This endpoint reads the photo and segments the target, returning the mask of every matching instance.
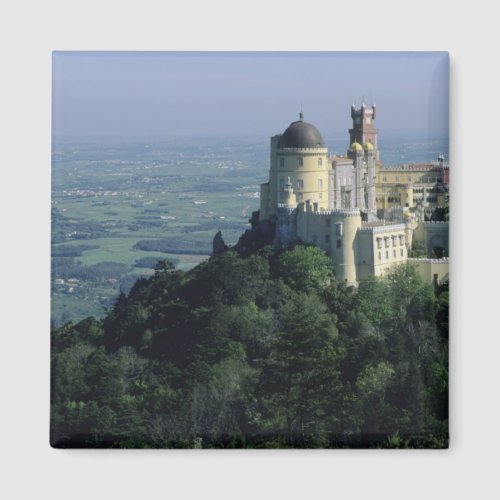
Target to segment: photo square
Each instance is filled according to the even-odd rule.
[[[54,52],[52,60],[51,241],[51,388],[50,445],[59,448],[276,449],[442,449],[448,447],[449,235],[449,54],[442,52]]]

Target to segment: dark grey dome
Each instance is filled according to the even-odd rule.
[[[318,129],[312,124],[305,122],[301,118],[301,120],[291,123],[280,138],[278,147],[285,148],[310,148],[325,147],[323,139]]]

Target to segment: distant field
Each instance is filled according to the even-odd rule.
[[[120,289],[127,291],[137,276],[150,274],[152,270],[133,266],[140,258],[174,259],[177,269],[188,270],[210,255],[213,236],[221,229],[227,244],[233,244],[249,225],[248,220],[258,207],[258,186],[267,176],[267,142],[235,144],[231,147],[208,141],[198,141],[197,145],[181,143],[102,145],[66,145],[53,151],[52,222],[52,235],[54,254],[52,280],[52,321],[57,324],[70,320],[76,321],[88,315],[101,316],[112,304]],[[134,246],[141,241],[162,240],[167,238],[169,253],[142,250]],[[111,274],[102,279],[95,275],[95,265],[110,268]],[[110,263],[122,263],[123,274],[115,276]],[[72,258],[70,248],[79,249],[83,245],[92,245]]]

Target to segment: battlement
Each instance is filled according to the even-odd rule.
[[[303,148],[283,147],[277,147],[277,151],[283,151],[289,153],[302,153],[307,152],[305,153],[323,154],[327,154],[328,150],[328,148],[323,147],[307,148]]]
[[[419,164],[415,163],[410,164],[390,165],[384,165],[381,169],[381,174],[385,171],[426,171],[431,170],[437,168],[442,168],[449,169],[449,162],[441,162],[434,160],[427,163],[423,163]]]
[[[362,227],[357,230],[362,231],[367,231],[375,233],[392,232],[400,232],[405,231],[407,225],[403,224],[394,224],[382,222],[380,223],[365,223]]]
[[[425,264],[449,264],[449,259],[448,257],[444,257],[440,259],[424,258],[408,258],[407,261],[410,262],[418,264],[418,263]]]
[[[351,158],[343,156],[338,156],[334,155],[329,157],[330,162],[334,162],[338,164],[347,164],[351,165],[353,164],[353,160]]]
[[[277,206],[278,210],[281,212],[285,212],[289,215],[290,215],[297,209],[295,208],[291,208],[286,205],[287,204],[282,203],[278,203]]]
[[[320,209],[317,211],[313,213],[315,213],[319,215],[338,215],[353,216],[360,215],[360,210],[355,208],[354,209],[348,208],[337,208],[335,209]]]
[[[426,225],[449,225],[449,221],[422,221],[421,224]]]

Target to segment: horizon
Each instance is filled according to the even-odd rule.
[[[52,138],[52,145],[81,144],[109,144],[132,143],[142,144],[153,143],[168,143],[174,141],[205,140],[216,141],[230,140],[239,141],[269,141],[272,136],[283,132],[278,132],[269,136],[261,134],[232,134],[213,135],[201,134],[170,136],[128,136],[112,135],[68,137],[68,136]],[[445,141],[451,140],[449,134],[438,135],[418,134],[410,134],[386,133],[378,136],[379,144],[385,141],[395,142],[400,141],[430,141],[434,140]],[[348,146],[348,133],[346,129],[344,134],[338,133],[326,135],[321,133],[325,141],[337,141],[344,140]]]
[[[149,141],[206,137],[239,139],[256,137],[267,138],[281,132],[304,111],[305,120],[315,125],[325,137],[344,137],[351,125],[350,106],[354,101],[358,107],[363,100],[367,106],[377,103],[376,123],[380,138],[448,139],[448,91],[449,61],[447,52],[138,52],[53,52],[53,143],[122,140]]]

